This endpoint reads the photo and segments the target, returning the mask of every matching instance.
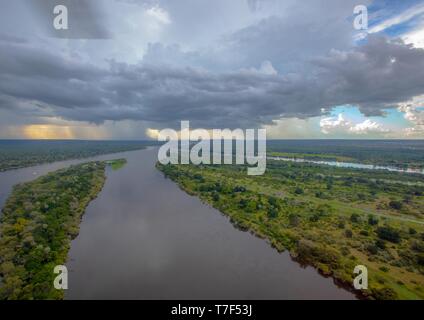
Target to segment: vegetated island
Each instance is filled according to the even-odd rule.
[[[111,166],[112,170],[116,171],[122,168],[126,165],[127,161],[125,158],[121,159],[111,160],[105,161],[106,164]]]
[[[72,140],[0,140],[0,172],[3,171],[33,166],[45,163],[75,159],[79,159],[108,154],[130,151],[140,150],[150,146],[157,145],[156,141],[94,141]]]
[[[106,179],[105,170],[107,164],[116,169],[125,165],[125,158],[111,161],[92,162],[76,165],[44,175],[33,181],[15,186],[13,192],[6,202],[0,222],[0,299],[64,299],[64,291],[54,289],[53,282],[56,276],[53,272],[55,266],[65,264],[72,239],[78,235],[80,222],[87,206],[100,192]]]
[[[289,250],[293,259],[302,264],[314,266],[322,275],[334,277],[335,282],[363,297],[373,299],[424,299],[424,189],[421,176],[381,171],[340,168],[304,163],[269,161],[266,173],[262,176],[247,176],[245,166],[227,165],[220,166],[208,165],[163,165],[157,162],[157,168],[189,194],[197,196],[229,217],[231,222],[238,228],[266,239],[279,251]],[[354,268],[358,265],[365,265],[368,269],[368,290],[358,291],[353,290]]]

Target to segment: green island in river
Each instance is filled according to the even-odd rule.
[[[211,165],[167,165],[157,164],[157,168],[174,181],[186,192],[199,198],[225,214],[236,227],[267,239],[273,247],[280,251],[288,250],[295,261],[305,265],[315,266],[321,274],[332,277],[339,284],[357,293],[360,297],[372,299],[424,299],[424,189],[421,176],[383,171],[349,169],[303,163],[268,161],[266,173],[262,176],[247,176],[245,167],[234,165],[217,166]],[[353,290],[354,268],[358,265],[365,265],[368,270],[368,290]]]
[[[105,171],[106,166],[110,165],[113,169],[120,169],[126,162],[125,158],[116,160],[91,162],[72,166],[44,175],[33,181],[15,186],[3,209],[0,228],[0,299],[64,299],[64,291],[55,289],[52,284],[56,276],[53,272],[55,266],[65,264],[72,239],[78,235],[81,219],[88,204],[95,198],[102,189],[106,178]]]

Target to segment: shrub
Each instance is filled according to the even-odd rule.
[[[378,300],[393,300],[397,299],[397,295],[395,291],[393,289],[386,287],[385,287],[381,289],[372,289],[372,296]]]
[[[243,193],[241,192],[246,192],[246,188],[242,186],[236,186],[235,188],[234,186],[233,192],[238,192]]]
[[[278,202],[276,197],[270,196],[268,198],[268,202],[271,206],[276,207],[278,207]]]
[[[300,187],[296,187],[295,192],[294,190],[295,194],[300,195],[304,193],[304,190]]]
[[[338,251],[330,247],[316,244],[314,242],[307,240],[299,240],[296,251],[298,260],[304,263],[309,263],[315,265],[318,263],[322,263],[328,266],[335,268],[339,267],[339,255]]]
[[[417,255],[417,262],[420,266],[424,266],[424,254],[421,254]]]
[[[345,232],[345,236],[348,238],[352,238],[353,234],[351,230],[350,229],[346,229]]]
[[[270,208],[267,213],[267,216],[272,219],[276,218],[277,216],[278,218],[278,211],[274,208]]]
[[[309,220],[312,222],[316,222],[319,221],[320,217],[318,214],[313,214],[310,218]]]
[[[213,201],[217,202],[218,201],[220,200],[220,197],[218,193],[214,193],[213,196]]]
[[[386,247],[385,242],[383,240],[379,239],[377,239],[375,243],[376,246],[381,249],[385,249]]]
[[[368,252],[374,255],[378,253],[378,247],[376,245],[372,244],[368,246],[367,249]]]
[[[387,226],[388,227],[379,227],[376,232],[377,232],[378,237],[381,239],[389,241],[393,243],[399,243],[400,241],[400,237],[399,232],[391,227]]]
[[[289,222],[290,226],[294,227],[298,226],[300,222],[300,218],[299,215],[295,214],[290,214],[289,217]]]
[[[395,210],[399,210],[402,209],[402,202],[393,200],[389,202],[389,206],[393,209]]]
[[[378,218],[372,215],[369,215],[368,218],[368,224],[373,226],[378,224],[379,220]]]
[[[357,214],[355,213],[351,215],[350,219],[353,223],[357,223],[360,222],[360,216]]]
[[[361,230],[360,233],[360,235],[367,236],[369,235],[368,231],[364,230]]]
[[[423,252],[424,254],[424,243],[419,241],[413,241],[411,245],[411,249],[418,252]]]
[[[390,269],[389,268],[385,266],[382,266],[378,269],[384,272],[388,272]]]

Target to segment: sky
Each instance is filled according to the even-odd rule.
[[[107,0],[15,0],[2,2],[0,13],[0,139],[28,138],[37,139],[154,139],[158,130],[165,128],[179,128],[181,120],[189,120],[191,128],[219,129],[230,128],[266,128],[269,139],[323,139],[327,138],[372,139],[379,138],[424,139],[424,1],[408,0],[307,0]],[[68,7],[68,30],[54,29],[54,7],[60,4]],[[358,5],[366,6],[368,15],[368,27],[363,30],[356,30],[354,8]]]

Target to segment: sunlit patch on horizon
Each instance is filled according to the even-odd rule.
[[[23,126],[23,133],[26,138],[31,139],[74,139],[75,137],[72,129],[68,126],[61,126],[45,124],[34,124],[30,125]]]

